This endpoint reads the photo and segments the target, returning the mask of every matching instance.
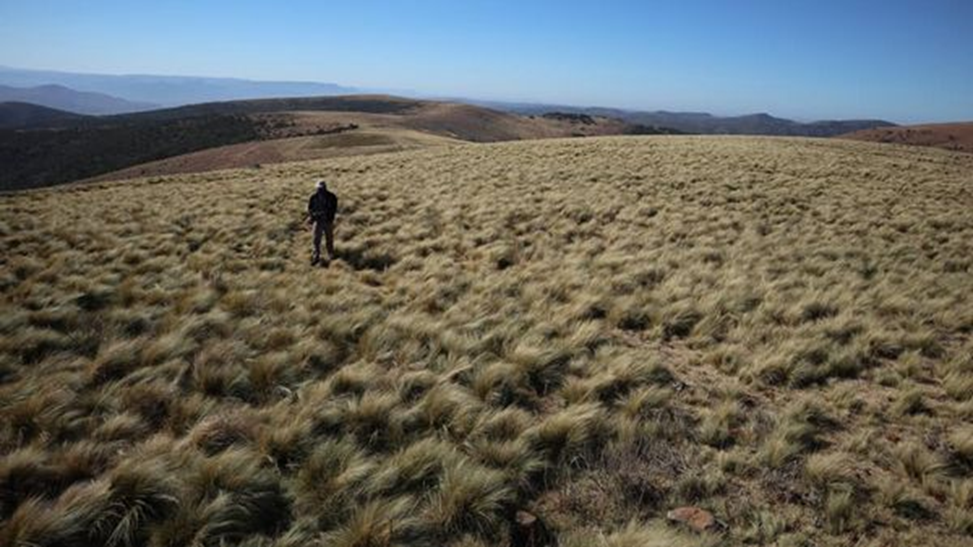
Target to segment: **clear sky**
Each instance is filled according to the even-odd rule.
[[[410,90],[433,95],[649,109],[699,110],[722,114],[764,112],[801,119],[875,117],[901,122],[973,120],[973,0],[649,0],[635,1],[343,0],[339,1],[75,0],[0,0],[0,64],[16,67],[109,73],[142,73],[324,81],[357,87]]]

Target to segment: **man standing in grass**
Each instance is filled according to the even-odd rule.
[[[313,251],[311,263],[313,267],[321,262],[321,255],[320,251],[322,232],[326,239],[326,248],[328,256],[328,260],[325,265],[334,259],[334,222],[337,210],[337,196],[329,191],[324,180],[317,182],[315,193],[311,195],[308,204],[308,214],[309,222],[313,223]]]

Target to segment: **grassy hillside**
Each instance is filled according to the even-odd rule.
[[[206,149],[137,165],[95,177],[89,180],[118,180],[139,177],[205,172],[214,170],[240,168],[260,168],[266,165],[286,162],[403,151],[465,143],[456,139],[413,130],[390,127],[370,127],[347,131],[251,141]]]
[[[927,146],[962,152],[973,153],[973,121],[963,123],[953,123],[933,124],[864,130],[843,135],[842,138],[867,141],[908,145]]]
[[[563,545],[967,545],[973,533],[973,277],[972,156],[840,141],[688,137],[623,137],[469,145],[196,175],[88,185],[0,197],[0,545],[26,545],[436,545]],[[300,215],[312,182],[324,176],[340,197],[338,259],[327,269],[312,269]],[[666,512],[683,504],[709,509],[718,523],[702,535],[665,522]]]
[[[238,115],[214,115],[151,123],[127,123],[115,125],[77,126],[54,129],[16,130],[0,130],[0,190],[19,190],[48,186],[90,177],[142,163],[212,147],[260,139],[264,122],[246,116]]]
[[[49,124],[70,123],[80,121],[84,116],[61,110],[24,102],[7,101],[0,103],[0,129],[11,129],[32,126],[44,126]]]
[[[718,116],[702,112],[638,111],[598,107],[578,107],[554,105],[493,102],[483,102],[484,105],[506,111],[529,115],[541,115],[554,112],[609,117],[649,127],[666,128],[692,134],[713,134],[820,137],[831,137],[859,130],[896,126],[892,123],[877,119],[825,120],[804,123],[763,113],[734,116]]]
[[[382,151],[407,150],[422,145],[432,146],[455,140],[485,142],[557,137],[664,132],[654,128],[637,127],[615,119],[591,118],[589,123],[557,119],[530,118],[468,105],[415,100],[377,95],[356,95],[352,96],[258,100],[211,103],[118,116],[90,117],[49,127],[18,130],[0,130],[0,190],[21,190],[86,179],[115,179],[133,176],[170,174],[226,168],[250,167],[256,163],[292,161],[373,152],[382,144]],[[352,134],[335,136],[350,130]]]
[[[422,106],[426,102],[417,100],[385,95],[343,95],[334,96],[278,98],[209,102],[123,115],[110,118],[131,121],[162,121],[213,115],[233,115],[301,111],[354,112],[376,114],[403,114]]]

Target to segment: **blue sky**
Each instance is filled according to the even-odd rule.
[[[0,64],[17,67],[108,73],[143,73],[325,81],[358,87],[411,90],[434,95],[650,109],[697,110],[726,114],[765,112],[802,119],[876,117],[902,122],[973,120],[973,0],[832,0],[486,1],[216,1],[0,0]]]

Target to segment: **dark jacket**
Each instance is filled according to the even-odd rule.
[[[336,215],[338,203],[336,195],[326,190],[315,192],[310,198],[308,202],[308,213],[311,219],[315,222],[319,222],[332,223]]]

